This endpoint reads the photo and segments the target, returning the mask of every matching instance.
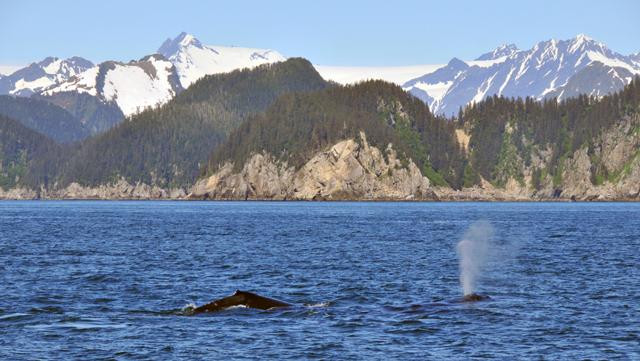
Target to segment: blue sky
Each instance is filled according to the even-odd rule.
[[[452,57],[471,59],[504,43],[513,43],[525,50],[541,40],[570,38],[582,32],[607,44],[610,48],[624,54],[640,51],[640,0],[603,1],[575,0],[499,1],[390,1],[202,1],[71,1],[67,0],[31,1],[8,0],[0,2],[0,64],[24,64],[50,56],[65,57],[79,55],[96,62],[112,59],[126,61],[154,52],[167,37],[173,37],[182,31],[192,33],[205,44],[273,48],[288,56],[303,56],[318,64],[329,65],[401,65],[445,63]]]

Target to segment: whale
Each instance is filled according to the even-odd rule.
[[[471,293],[463,296],[460,302],[466,303],[469,302],[474,302],[483,301],[491,299],[492,298],[487,295],[483,295],[475,293]]]
[[[193,309],[192,314],[197,314],[221,311],[228,308],[236,306],[243,306],[249,308],[264,310],[276,309],[277,308],[291,307],[291,304],[278,300],[266,297],[247,291],[236,290],[234,294],[230,296],[215,300],[211,302]]]
[[[236,290],[233,295],[218,299],[193,309],[189,314],[194,315],[203,313],[218,312],[233,307],[245,307],[254,309],[267,310],[282,308],[293,307],[293,305],[286,302],[259,295],[248,291]],[[489,300],[492,298],[487,295],[483,295],[475,293],[471,293],[463,296],[463,297],[452,302],[469,303]],[[445,305],[443,304],[433,304],[436,305]]]

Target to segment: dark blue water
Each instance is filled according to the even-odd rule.
[[[640,359],[640,204],[508,203],[337,203],[91,202],[0,202],[0,359],[258,359],[461,359],[484,358],[511,359]],[[489,302],[456,303],[461,294],[455,245],[473,221],[486,219],[496,230],[489,259],[476,291],[493,297]],[[185,316],[189,304],[202,304],[233,293],[237,289],[249,290],[298,305],[290,309],[267,311],[235,308],[215,314]]]

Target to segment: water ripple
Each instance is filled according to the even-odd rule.
[[[22,360],[95,359],[346,359],[640,359],[640,233],[640,205],[632,203],[575,204],[571,203],[433,203],[129,202],[1,202],[0,207],[0,359]],[[473,221],[485,219],[495,227],[495,253],[478,281],[478,291],[491,296],[490,302],[461,303],[455,244]],[[288,301],[296,306],[271,312],[236,307],[219,313],[191,316],[194,307],[233,293],[237,288]]]

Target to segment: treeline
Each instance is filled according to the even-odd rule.
[[[66,110],[82,123],[90,135],[95,135],[103,132],[111,128],[123,120],[124,116],[117,104],[113,101],[107,102],[98,97],[83,93],[69,91],[67,92],[60,92],[45,96],[43,95],[35,95],[31,97],[40,99],[56,105]]]
[[[0,115],[0,188],[6,190],[19,186],[24,186],[38,190],[41,185],[47,187],[51,185],[52,177],[60,166],[69,148],[58,144],[49,138],[25,126],[16,120]]]
[[[17,120],[27,127],[45,135],[60,143],[67,143],[84,139],[89,135],[89,131],[82,123],[82,122],[67,111],[57,106],[46,101],[33,98],[21,97],[15,97],[7,95],[0,95],[0,114],[12,119]]]
[[[214,172],[227,161],[231,161],[238,170],[252,154],[265,151],[296,167],[300,167],[317,152],[342,140],[351,138],[360,140],[359,132],[364,132],[369,143],[384,151],[390,143],[405,162],[411,158],[433,182],[443,185],[448,184],[455,187],[460,185],[465,164],[464,155],[454,136],[454,124],[443,118],[435,117],[424,103],[404,91],[400,87],[381,81],[370,81],[351,86],[335,87],[322,91],[304,94],[288,94],[281,97],[263,113],[252,118],[230,134],[229,138],[214,151],[209,161],[205,174]]]
[[[601,131],[614,125],[624,117],[638,112],[640,103],[640,77],[636,77],[632,82],[619,92],[599,98],[583,95],[558,102],[554,98],[539,102],[530,98],[522,99],[505,98],[496,96],[488,98],[479,103],[470,105],[460,112],[457,121],[460,126],[471,130],[470,146],[471,150],[470,160],[474,170],[488,180],[497,181],[499,186],[505,162],[509,162],[510,146],[522,158],[526,165],[530,165],[532,146],[537,145],[543,148],[549,147],[553,151],[550,165],[544,171],[556,176],[563,170],[559,168],[563,160],[581,147],[586,146],[592,149],[594,139]]]

